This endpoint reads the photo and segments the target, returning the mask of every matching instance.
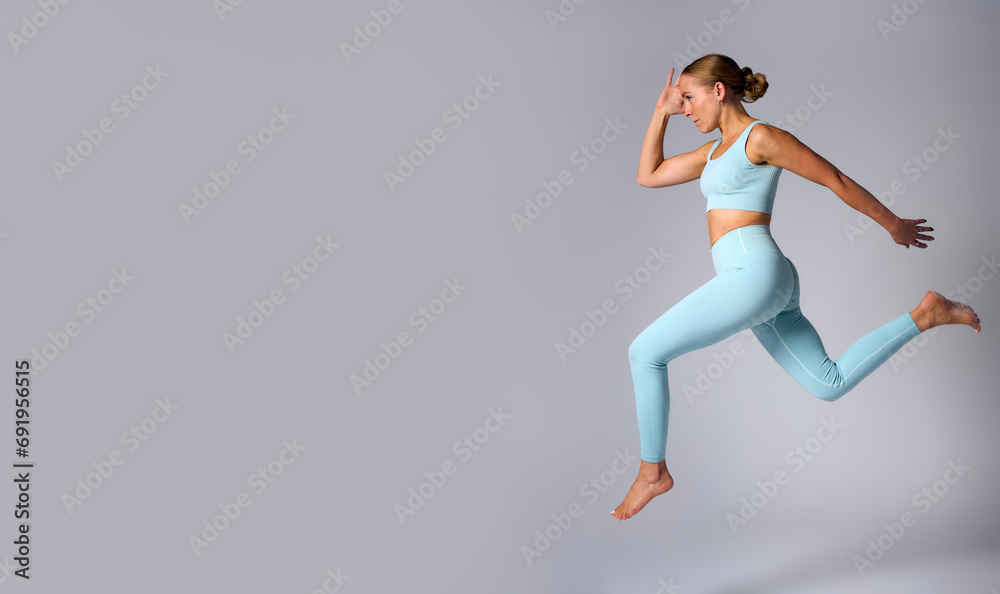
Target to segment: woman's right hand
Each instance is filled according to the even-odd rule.
[[[683,98],[679,86],[679,75],[675,84],[672,84],[674,69],[672,68],[669,74],[667,83],[662,92],[657,102],[656,110],[666,115],[675,115],[684,113]]]

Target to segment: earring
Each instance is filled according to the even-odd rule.
[[[722,106],[720,105],[722,105],[722,101],[720,99],[718,102],[718,105]]]

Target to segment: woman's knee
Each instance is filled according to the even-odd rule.
[[[649,350],[645,343],[641,334],[630,343],[628,350],[628,359],[631,365],[635,365],[644,361],[649,357]]]
[[[808,388],[810,392],[819,399],[828,402],[832,402],[837,400],[847,393],[851,389],[842,384],[828,385],[813,385]]]
[[[630,344],[628,350],[628,358],[631,366],[647,365],[660,366],[664,366],[669,359],[669,355],[664,353],[646,333],[640,333]]]

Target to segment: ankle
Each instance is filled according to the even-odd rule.
[[[639,474],[640,479],[646,482],[657,482],[663,475],[667,474],[664,460],[656,463],[642,460],[640,465]]]
[[[909,312],[911,317],[915,324],[921,332],[924,332],[932,327],[933,327],[933,317],[930,312],[923,310],[919,307]]]

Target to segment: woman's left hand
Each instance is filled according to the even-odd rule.
[[[908,248],[913,245],[919,248],[925,248],[929,246],[926,242],[934,240],[934,238],[928,235],[923,234],[923,232],[934,231],[932,227],[919,226],[922,223],[926,223],[926,219],[901,219],[891,235],[895,243],[906,246]]]

